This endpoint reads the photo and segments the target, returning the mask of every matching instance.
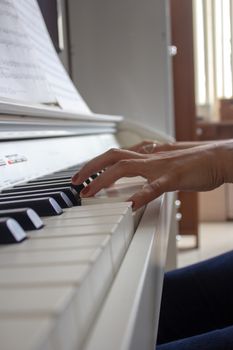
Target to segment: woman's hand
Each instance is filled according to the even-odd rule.
[[[145,140],[141,142],[128,148],[128,150],[144,154],[150,154],[156,152],[156,148],[157,148],[157,150],[159,145],[160,147],[161,143],[157,141],[147,140]]]
[[[165,192],[180,190],[185,191],[207,191],[215,188],[226,182],[233,182],[233,144],[227,142],[223,144],[213,143],[181,150],[161,152],[149,155],[127,150],[117,149],[110,150],[88,162],[72,180],[74,184],[79,184],[86,180],[88,177],[102,169],[106,169],[103,173],[92,181],[81,193],[81,197],[87,197],[95,195],[98,191],[109,186],[121,177],[131,177],[140,175],[149,181],[140,191],[136,193],[128,200],[133,202],[134,209],[138,208],[158,197]],[[231,159],[230,166],[228,164]]]
[[[144,154],[150,154],[159,152],[164,151],[169,151],[183,149],[190,148],[198,146],[212,143],[214,141],[190,141],[162,143],[158,141],[146,140],[143,141],[133,146],[128,148],[128,150],[141,153]],[[222,141],[218,141],[216,142],[220,142]]]

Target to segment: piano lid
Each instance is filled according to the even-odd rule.
[[[104,115],[92,113],[88,114],[83,114],[72,112],[65,112],[58,107],[25,103],[0,101],[0,141],[15,139],[30,138],[34,138],[75,135],[87,135],[103,133],[115,133],[116,129],[116,124],[123,120],[123,117],[119,116]]]
[[[0,140],[19,138],[77,135],[115,132],[115,123],[123,119],[119,117],[97,114],[92,112],[69,77],[58,57],[49,36],[36,0],[10,0],[6,2],[2,2],[0,10],[1,22],[0,42],[1,46],[0,81]],[[61,120],[66,120],[65,124],[60,123]]]

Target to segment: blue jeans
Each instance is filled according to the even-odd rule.
[[[214,258],[183,268],[172,271],[165,274],[157,342],[156,350],[221,350],[226,349],[233,350],[233,250]]]

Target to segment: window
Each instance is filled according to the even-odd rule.
[[[193,0],[194,26],[194,41],[195,63],[196,97],[196,102],[198,109],[198,114],[202,116],[209,117],[218,118],[218,103],[220,98],[231,98],[233,90],[233,58],[232,54],[233,48],[233,0]]]

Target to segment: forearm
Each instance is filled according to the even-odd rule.
[[[163,152],[179,150],[183,150],[195,147],[200,146],[211,144],[226,144],[224,143],[233,141],[233,139],[231,140],[219,140],[197,141],[178,141],[167,143],[169,142],[162,143],[155,140],[155,141],[150,140],[146,140],[140,143],[129,148],[127,149],[129,150],[145,154],[153,154],[159,152]]]
[[[220,165],[224,183],[233,183],[233,140],[228,140],[217,145],[218,149],[218,157],[217,161],[218,161]]]
[[[226,144],[224,143],[229,142],[233,141],[233,140],[209,140],[205,141],[177,141],[173,143],[169,143],[159,145],[158,147],[162,150],[163,146],[168,152],[169,148],[171,150],[177,150],[190,148],[199,146],[203,145],[214,144]]]
[[[171,146],[172,150],[185,149],[194,147],[199,146],[210,143],[210,141],[177,141],[173,143],[168,144]]]

